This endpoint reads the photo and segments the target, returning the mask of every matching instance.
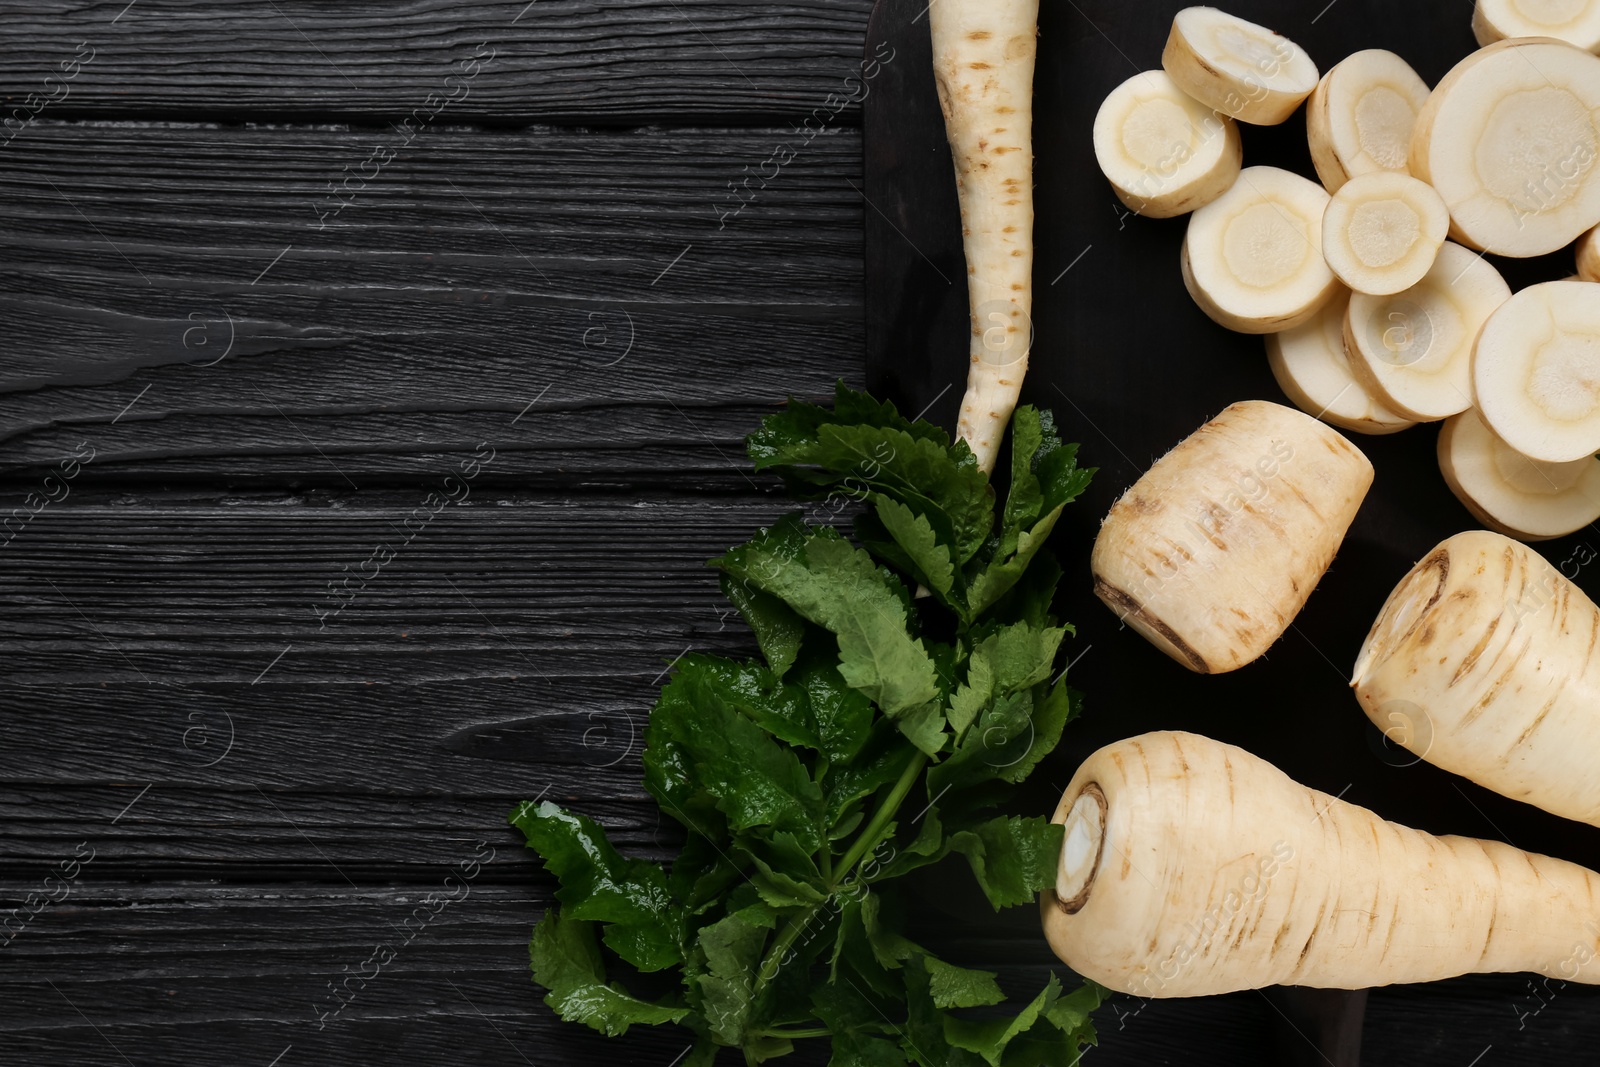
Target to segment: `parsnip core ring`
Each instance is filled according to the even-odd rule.
[[[1055,891],[1062,908],[1069,914],[1075,913],[1087,903],[1103,853],[1107,810],[1107,801],[1099,785],[1091,782],[1083,788],[1066,814],[1064,822],[1065,832],[1058,867]]]

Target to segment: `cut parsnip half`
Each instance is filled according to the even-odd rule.
[[[1303,411],[1341,429],[1368,434],[1389,434],[1414,426],[1414,422],[1396,414],[1379,403],[1351,373],[1345,353],[1344,322],[1350,293],[1340,291],[1312,320],[1295,328],[1265,337],[1270,367],[1282,390]]]
[[[1334,274],[1351,289],[1365,294],[1388,295],[1403,291],[1420,282],[1430,268],[1449,231],[1449,212],[1442,199],[1430,185],[1402,173],[1383,171],[1359,176],[1345,183],[1331,199],[1322,219],[1322,244],[1324,255]]]
[[[1512,295],[1509,287],[1489,262],[1458,245],[1446,241],[1422,282],[1398,294],[1379,296],[1356,293],[1351,298],[1345,322],[1346,348],[1352,372],[1391,410],[1415,421],[1436,421],[1471,407],[1473,383],[1472,358],[1474,340],[1491,313]]]
[[[1473,382],[1480,411],[1487,424],[1514,449],[1532,458],[1548,462],[1569,462],[1600,451],[1600,283],[1562,280],[1530,286],[1506,301],[1484,324],[1473,355]]]
[[[1468,531],[1445,539],[1404,577],[1389,596],[1361,648],[1351,683],[1364,712],[1392,739],[1433,764],[1510,798],[1534,804],[1556,815],[1600,826],[1600,776],[1595,773],[1596,708],[1600,706],[1600,655],[1596,655],[1600,610],[1569,578],[1597,556],[1593,548],[1582,544],[1557,568],[1528,546],[1487,531]]]
[[[1287,629],[1330,564],[1371,483],[1374,469],[1365,456],[1335,430],[1298,411],[1271,402],[1236,402],[1157,461],[1111,508],[1098,534],[1091,558],[1095,594],[1123,621],[1180,664],[1198,673],[1223,673],[1247,664],[1263,654]]]
[[[1163,70],[1151,70],[1130,77],[1108,95],[1097,113],[1093,135],[1096,159],[1120,200],[1143,217],[1164,218],[1189,212],[1215,200],[1230,188],[1241,169],[1242,147],[1236,123],[1212,111],[1179,89]]]
[[[1586,234],[1578,243],[1576,256],[1578,277],[1584,280],[1600,283],[1600,225]]]
[[[1472,22],[1475,38],[1481,46],[1509,38],[1546,37],[1558,39],[1591,52],[1600,51],[1600,3],[1595,0],[1477,0]]]
[[[1562,42],[1541,38],[1515,38],[1495,43],[1468,56],[1439,83],[1418,115],[1410,147],[1410,173],[1436,187],[1452,214],[1451,238],[1472,248],[1517,258],[1550,253],[1571,243],[1600,221],[1600,132],[1595,125],[1600,109],[1600,57]]]
[[[1321,182],[1333,193],[1352,177],[1380,171],[1407,172],[1407,159],[1415,119],[1430,94],[1427,85],[1401,57],[1387,50],[1371,49],[1354,53],[1325,73],[1306,105],[1307,133],[1312,159]]]
[[[1330,197],[1320,185],[1282,169],[1260,166],[1244,169],[1226,194],[1191,215],[1182,250],[1182,271],[1187,290],[1206,314],[1222,326],[1244,333],[1268,333],[1286,330],[1307,321],[1339,290],[1337,282],[1322,253],[1321,218]]]
[[[1524,540],[1542,540],[1562,536],[1600,520],[1600,460],[1590,456],[1568,463],[1551,464],[1528,458],[1510,447],[1487,427],[1475,409],[1468,409],[1446,421],[1438,441],[1438,457],[1442,473],[1451,490],[1482,524],[1501,533]]]
[[[1295,43],[1266,28],[1211,7],[1189,7],[1176,14],[1162,57],[1162,66],[1182,90],[1210,108],[1240,121],[1260,125],[1276,125],[1286,120],[1318,84],[1316,64]]]

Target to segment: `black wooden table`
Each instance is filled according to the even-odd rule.
[[[744,182],[859,65],[870,0],[522,0],[62,2],[0,6],[0,596],[0,1064],[672,1064],[685,1042],[670,1029],[611,1042],[554,1021],[528,979],[525,942],[550,888],[503,818],[516,801],[544,796],[601,818],[625,848],[661,859],[674,841],[639,787],[640,729],[662,671],[684,650],[738,651],[750,645],[701,563],[781,510],[774,484],[749,474],[738,439],[783,396],[825,397],[835,379],[863,381],[863,174],[859,108],[846,106],[753,196]],[[1594,1048],[1595,1000],[1576,988],[1540,1001],[1514,976],[1374,993],[1366,1029],[1366,1063],[1541,1063]],[[1250,994],[1195,1002],[1117,1002],[1103,1011],[1101,1064],[1270,1062],[1281,1025],[1267,999]],[[913,922],[947,922],[948,955],[1033,989],[1052,962],[1027,911],[949,916],[930,900]]]

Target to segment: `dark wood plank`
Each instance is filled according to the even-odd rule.
[[[488,439],[498,451],[493,473],[522,483],[665,480],[745,485],[729,465],[740,437],[785,394],[825,395],[836,377],[858,378],[861,339],[859,133],[816,137],[727,225],[728,184],[792,137],[788,131],[646,130],[601,136],[539,129],[491,135],[441,131],[415,142],[320,229],[329,181],[369,151],[341,130],[53,125],[34,129],[0,154],[0,300],[9,335],[0,356],[0,470],[37,475],[87,439],[97,451],[91,476],[280,480],[364,488],[387,477],[410,481],[453,467],[449,454]]]
[[[536,0],[409,0],[403,3],[280,0],[263,5],[216,5],[197,0],[76,0],[8,12],[7,39],[27,46],[0,50],[0,99],[10,108],[28,107],[32,92],[56,98],[41,114],[73,118],[214,118],[224,121],[342,119],[385,123],[402,119],[435,95],[452,99],[437,121],[512,123],[638,124],[664,121],[797,122],[834,92],[850,92],[843,79],[858,71],[859,47],[871,0],[771,0],[755,3],[720,0]],[[854,104],[834,121],[855,123]],[[93,56],[75,68],[60,63]],[[75,70],[68,81],[45,80]]]

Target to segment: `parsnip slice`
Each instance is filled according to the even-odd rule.
[[[1539,256],[1567,246],[1600,220],[1600,58],[1566,43],[1543,38],[1516,38],[1495,43],[1468,56],[1439,83],[1420,112],[1411,138],[1410,173],[1436,187],[1452,214],[1451,238],[1472,248],[1513,257]]]
[[[1345,352],[1344,321],[1350,294],[1341,290],[1312,320],[1288,331],[1267,335],[1265,340],[1271,370],[1284,393],[1303,411],[1341,429],[1368,434],[1390,434],[1416,425],[1386,408],[1352,375]]]
[[[1339,290],[1337,282],[1322,253],[1321,217],[1330,197],[1320,185],[1285,170],[1260,166],[1244,169],[1226,194],[1191,215],[1182,250],[1182,272],[1187,290],[1207,315],[1223,326],[1244,333],[1280,332],[1308,321]]]
[[[1578,277],[1592,282],[1600,282],[1600,225],[1586,234],[1577,244],[1576,256]]]
[[[1181,89],[1210,108],[1243,122],[1272,126],[1286,120],[1318,84],[1316,64],[1293,42],[1266,28],[1211,7],[1184,8],[1175,16],[1162,58],[1162,66]]]
[[[1472,346],[1485,320],[1512,295],[1509,287],[1489,262],[1458,245],[1446,241],[1423,281],[1399,294],[1379,296],[1356,293],[1351,298],[1345,322],[1346,347],[1352,371],[1383,404],[1402,416],[1419,421],[1435,421],[1461,412],[1472,404]]]
[[[1322,220],[1322,246],[1325,257],[1334,274],[1351,289],[1365,294],[1388,295],[1410,288],[1425,277],[1448,233],[1449,211],[1433,187],[1407,175],[1386,171],[1363,175],[1346,182],[1330,200]]]
[[[1335,192],[1352,177],[1380,171],[1407,172],[1410,141],[1415,119],[1430,94],[1427,85],[1401,57],[1387,50],[1373,49],[1355,52],[1325,73],[1308,101],[1306,116],[1309,147],[1318,176],[1329,192]]]
[[[1545,37],[1558,39],[1591,52],[1600,51],[1600,3],[1595,0],[1477,0],[1472,23],[1474,34],[1479,45],[1487,45],[1506,38]]]
[[[1487,427],[1475,409],[1468,409],[1446,421],[1438,439],[1438,457],[1442,473],[1453,492],[1482,524],[1501,533],[1524,540],[1542,540],[1562,536],[1600,520],[1600,461],[1590,456],[1567,463],[1550,464],[1528,458],[1510,447]]]
[[[1180,664],[1197,673],[1224,673],[1257,659],[1285,632],[1330,564],[1373,479],[1373,466],[1360,450],[1333,429],[1293,409],[1263,400],[1236,402],[1164,455],[1113,505],[1099,531],[1091,556],[1095,594],[1123,621]]]
[[[1530,286],[1509,299],[1484,324],[1472,358],[1473,382],[1479,408],[1488,426],[1518,452],[1545,462],[1569,462],[1600,451],[1600,283],[1562,280]]]
[[[1233,184],[1241,168],[1242,146],[1236,123],[1206,107],[1178,88],[1163,70],[1151,70],[1130,77],[1108,95],[1097,113],[1093,136],[1096,159],[1120,200],[1143,217],[1164,218],[1189,212],[1215,200]]]

